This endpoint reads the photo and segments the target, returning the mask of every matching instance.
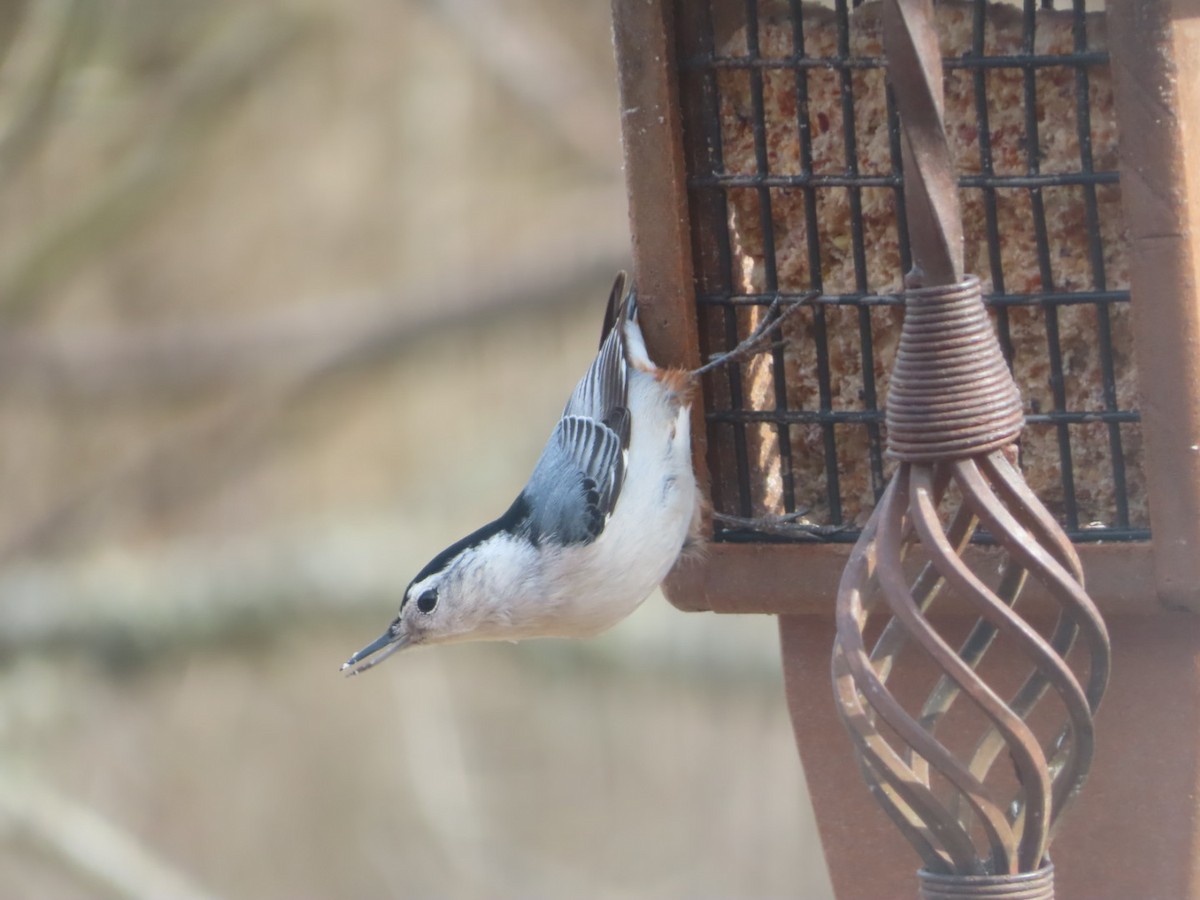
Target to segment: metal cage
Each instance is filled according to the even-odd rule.
[[[715,545],[707,565],[676,573],[669,594],[683,608],[775,612],[818,610],[829,600],[845,558],[890,471],[882,447],[882,402],[900,318],[898,278],[909,262],[894,99],[884,85],[874,4],[818,6],[790,1],[615,4],[636,268],[656,353],[686,366],[745,337],[776,295],[795,302],[814,289],[822,299],[790,320],[773,354],[710,380],[695,445],[713,505]],[[1078,0],[1068,9],[959,0],[937,4],[955,17],[946,64],[970,268],[981,276],[1007,358],[1027,399],[1023,462],[1027,478],[1076,542],[1097,601],[1108,611],[1136,608],[1148,577],[1177,603],[1192,604],[1199,590],[1186,584],[1200,564],[1154,554],[1151,531],[1196,536],[1200,529],[1177,491],[1181,480],[1150,465],[1152,453],[1169,453],[1173,472],[1198,471],[1187,428],[1196,407],[1184,375],[1195,365],[1162,355],[1158,334],[1186,335],[1196,312],[1158,300],[1165,281],[1187,279],[1188,247],[1167,267],[1145,265],[1139,249],[1170,224],[1138,213],[1150,153],[1158,152],[1152,132],[1131,132],[1126,120],[1145,113],[1145,84],[1122,84],[1113,71],[1146,56],[1139,41],[1109,21],[1137,10],[1089,11]],[[1143,424],[1139,391],[1165,409]],[[1122,186],[1122,172],[1137,172],[1134,198]],[[814,544],[793,553],[771,545],[799,542]],[[1138,318],[1130,290],[1153,315]]]
[[[842,0],[831,9],[794,3],[771,11],[741,4],[719,24],[700,6],[679,35],[680,94],[700,327],[715,352],[744,335],[746,322],[778,295],[797,303],[806,291],[820,291],[821,301],[789,324],[783,346],[761,373],[731,370],[705,406],[712,468],[731,473],[714,496],[717,541],[788,537],[853,540],[862,516],[880,497],[887,475],[881,436],[882,404],[899,324],[898,276],[913,262],[905,219],[897,106],[885,84],[877,3],[851,8]],[[957,155],[969,270],[985,276],[986,302],[993,308],[1005,355],[1026,393],[1025,470],[1076,541],[1145,539],[1149,537],[1130,334],[1127,244],[1120,228],[1115,115],[1102,15],[1086,13],[1081,3],[1066,12],[944,2],[938,9],[946,52],[948,124]],[[761,519],[789,515],[808,510],[792,530]]]

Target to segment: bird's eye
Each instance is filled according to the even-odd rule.
[[[430,588],[422,593],[417,600],[417,606],[420,612],[425,613],[430,613],[436,606],[438,599],[438,593],[436,588]]]

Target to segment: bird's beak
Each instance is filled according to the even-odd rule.
[[[342,665],[341,670],[349,676],[360,674],[373,667],[398,651],[410,645],[410,637],[408,631],[402,628],[401,621],[398,617],[381,636],[355,653]]]

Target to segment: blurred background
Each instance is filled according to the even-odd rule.
[[[503,510],[523,483],[571,387],[592,357],[612,271],[629,262],[609,7],[572,0],[5,0],[0,10],[0,828],[0,895],[5,898],[830,897],[784,703],[773,619],[682,615],[656,596],[628,621],[597,641],[471,645],[403,654],[365,678],[341,679],[338,665],[387,624],[411,575],[440,548]]]

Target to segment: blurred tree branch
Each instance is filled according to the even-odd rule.
[[[230,29],[231,34],[187,65],[168,86],[162,107],[166,113],[151,127],[139,129],[131,153],[109,178],[101,179],[90,193],[76,201],[55,221],[37,228],[31,245],[0,276],[0,313],[9,322],[46,311],[47,287],[113,246],[152,212],[169,189],[184,175],[209,134],[250,83],[285,58],[307,32],[305,19],[260,12],[252,25]],[[14,169],[44,137],[71,50],[77,46],[94,23],[82,12],[99,7],[89,0],[76,0],[62,26],[62,32],[40,78],[0,143],[0,179],[11,178]]]
[[[121,497],[151,484],[158,486],[157,503],[160,512],[183,507],[222,484],[242,476],[271,445],[281,420],[305,399],[336,376],[383,360],[435,330],[470,321],[486,327],[488,318],[547,308],[570,296],[577,285],[607,279],[624,261],[628,247],[623,235],[602,240],[556,253],[545,243],[523,271],[514,269],[498,280],[491,272],[474,284],[455,290],[443,282],[405,288],[404,296],[438,298],[438,304],[415,317],[410,310],[422,306],[391,297],[369,303],[368,313],[341,333],[330,327],[333,338],[279,377],[258,379],[216,408],[182,423],[156,440],[147,450],[112,465],[105,473],[81,489],[61,498],[51,509],[23,527],[0,546],[0,563],[75,548],[120,504]],[[161,372],[141,372],[147,383],[167,376]],[[219,344],[211,343],[212,360],[220,360],[222,351]],[[253,360],[261,345],[241,355],[243,361]],[[332,319],[321,316],[317,326],[331,327]],[[106,535],[112,538],[113,522],[108,520]]]
[[[0,69],[3,69],[9,53],[21,28],[31,0],[8,0],[5,9],[5,14],[0,17]]]
[[[555,225],[561,221],[589,223],[587,212],[605,204],[614,192],[607,186],[566,195],[543,212],[548,231],[533,242],[527,258],[511,258],[505,271],[464,283],[451,277],[374,296],[332,298],[307,304],[297,303],[266,314],[246,314],[186,323],[82,330],[26,328],[0,330],[0,381],[8,392],[30,389],[41,399],[109,403],[125,401],[143,402],[156,396],[172,401],[180,393],[244,386],[258,379],[302,378],[331,364],[342,370],[363,365],[422,339],[429,332],[473,320],[553,306],[576,286],[594,280],[601,281],[623,265],[628,255],[628,237],[592,217],[589,232],[576,228],[565,236]]]
[[[55,110],[64,78],[95,36],[99,5],[85,0],[73,0],[62,8],[51,47],[29,87],[22,93],[19,104],[0,134],[0,184],[6,183],[45,139],[53,122]],[[0,62],[20,31],[25,9],[25,3],[20,3],[10,16],[1,17],[5,23],[0,26]]]
[[[467,46],[472,59],[537,117],[544,130],[564,143],[577,157],[605,176],[621,168],[618,112],[612,101],[611,91],[605,91],[554,29],[548,28],[512,4],[485,0],[424,0]]]
[[[193,884],[187,877],[157,857],[136,838],[94,811],[58,793],[26,771],[14,773],[12,765],[6,762],[0,768],[0,828],[45,850],[68,869],[111,896],[133,900],[215,900],[215,896]]]
[[[124,670],[156,662],[178,667],[180,653],[207,648],[260,647],[304,629],[359,622],[371,638],[395,611],[408,574],[428,560],[422,554],[428,524],[381,513],[273,530],[239,538],[175,540],[151,555],[118,552],[51,563],[27,562],[0,570],[0,664],[30,657],[64,654]],[[692,637],[680,643],[679,620],[664,603],[655,615],[647,610],[637,628],[620,628],[599,642],[543,644],[542,653],[589,654],[612,658],[625,670],[683,669],[692,677],[727,683],[734,678],[777,678],[777,660],[758,651],[760,636],[752,626],[728,626],[697,645]],[[329,659],[329,677],[335,678],[343,657]]]

